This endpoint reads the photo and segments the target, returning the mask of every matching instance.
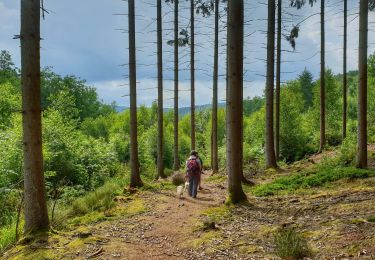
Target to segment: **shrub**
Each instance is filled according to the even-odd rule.
[[[177,186],[181,185],[185,183],[185,176],[181,173],[175,173],[174,175],[173,173],[172,179],[172,183],[176,186]]]
[[[281,228],[276,231],[273,236],[274,240],[275,251],[276,255],[283,259],[293,260],[302,259],[311,255],[311,251],[305,238],[300,234],[296,232],[294,228],[287,227],[289,228]]]

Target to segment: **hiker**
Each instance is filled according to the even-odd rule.
[[[202,169],[202,164],[197,152],[193,150],[192,152],[191,150],[190,156],[186,162],[186,167],[187,171],[186,174],[189,180],[189,188],[188,192],[190,197],[196,198],[197,194],[198,186],[200,181],[200,177]]]

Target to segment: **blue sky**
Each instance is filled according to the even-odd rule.
[[[128,57],[128,34],[116,29],[127,29],[127,16],[114,14],[127,14],[127,2],[119,0],[44,0],[46,9],[50,12],[42,23],[42,66],[52,66],[53,70],[62,75],[75,75],[87,80],[89,85],[96,87],[101,99],[107,103],[114,101],[121,105],[129,105],[128,97],[121,97],[128,93],[127,65]],[[138,103],[149,105],[156,99],[156,21],[156,1],[150,0],[136,0],[137,61]],[[245,36],[245,72],[244,95],[251,97],[262,94],[264,89],[266,29],[266,5],[260,4],[264,1],[245,1]],[[305,67],[313,73],[314,77],[319,76],[319,62],[320,36],[319,15],[315,15],[301,25],[300,37],[297,41],[297,47],[294,53],[284,40],[283,49],[282,82],[295,78]],[[197,46],[196,71],[197,104],[206,104],[211,102],[212,92],[213,17],[205,18],[198,16],[196,23],[196,40]],[[340,73],[342,66],[342,0],[328,0],[326,6],[326,51],[327,66],[336,73]],[[10,0],[0,0],[0,49],[5,49],[10,51],[16,64],[20,65],[19,42],[11,38],[19,32],[19,9],[20,1]],[[350,0],[349,7],[348,70],[356,69],[358,37],[358,2]],[[190,85],[189,70],[189,48],[180,48],[180,106],[190,105],[189,89]],[[173,48],[164,44],[165,107],[172,107],[173,71]],[[298,12],[288,7],[288,1],[284,1],[285,20],[283,25],[285,34],[292,24],[297,23],[307,16],[319,12],[319,4],[313,8],[307,6]],[[222,17],[220,39],[220,99],[225,100],[225,57],[224,52],[225,36],[224,25],[225,17]],[[164,23],[164,42],[173,38],[173,7],[165,3],[163,7]],[[187,28],[189,24],[189,5],[187,1],[180,1],[180,28]],[[375,30],[369,30],[369,54],[375,51]],[[375,21],[374,14],[370,14],[370,24]]]

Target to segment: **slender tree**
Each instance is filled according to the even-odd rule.
[[[265,133],[266,141],[265,139],[266,157],[266,168],[276,168],[277,166],[274,145],[274,117],[273,119],[274,109],[273,107],[274,103],[274,58],[275,36],[275,0],[268,0],[268,20],[267,43],[267,69],[266,88],[265,92],[266,96],[266,126]]]
[[[162,0],[157,0],[157,53],[158,75],[158,139],[157,146],[158,151],[157,155],[158,175],[159,178],[165,178],[166,176],[164,172],[164,138],[163,115],[163,57],[162,50],[163,52],[162,45],[163,45],[162,40]]]
[[[326,110],[325,105],[325,0],[321,0],[321,10],[320,14],[321,24],[320,22],[321,28],[321,46],[320,57],[321,61],[320,74],[320,144],[318,152],[322,152],[326,143],[326,123],[325,119],[326,115],[325,110]],[[291,6],[295,7],[299,9],[305,4],[306,0],[290,0]],[[312,6],[318,0],[309,0],[309,4]]]
[[[343,47],[343,104],[342,125],[342,137],[343,141],[346,137],[347,127],[347,0],[344,0],[344,26]]]
[[[196,134],[195,127],[195,16],[194,18],[195,10],[195,0],[190,0],[190,5],[191,3],[190,10],[190,20],[191,30],[190,35],[191,41],[190,48],[191,52],[190,59],[190,63],[191,83],[191,149],[195,151],[196,137],[195,132]]]
[[[140,175],[139,169],[138,150],[137,123],[137,111],[136,70],[136,56],[135,33],[135,9],[134,0],[128,0],[128,14],[129,36],[129,68],[130,90],[130,154],[130,160],[131,172],[130,187],[132,188],[139,187],[143,185]]]
[[[179,113],[178,108],[178,93],[179,85],[178,87],[179,79],[179,65],[178,56],[179,58],[178,51],[179,44],[178,33],[178,4],[179,0],[174,0],[174,170],[177,171],[180,169],[179,151],[178,128]]]
[[[321,0],[321,34],[321,58],[320,79],[320,143],[319,152],[322,152],[326,143],[326,132],[325,109],[325,0]]]
[[[212,169],[213,173],[217,173],[219,169],[218,164],[218,59],[219,43],[218,45],[219,39],[219,0],[215,0],[215,29],[214,52],[214,58],[213,81],[213,93],[212,116],[212,140],[211,149]]]
[[[277,25],[278,23],[277,32],[277,51],[276,72],[276,85],[275,112],[275,152],[276,160],[278,160],[280,151],[279,147],[280,141],[279,139],[280,135],[280,92],[281,70],[281,29],[282,23],[281,25],[282,19],[282,0],[278,0]]]
[[[25,215],[25,233],[28,234],[48,229],[49,223],[46,202],[46,196],[43,171],[42,138],[41,111],[41,92],[40,85],[41,81],[40,74],[40,0],[21,0],[21,30],[20,34],[21,44],[21,69],[22,91],[23,138],[24,189]]]
[[[357,167],[362,168],[367,168],[367,102],[367,63],[368,29],[368,12],[369,4],[368,0],[360,0],[359,15],[359,53],[358,68],[359,72],[358,93],[358,126],[357,149]]]
[[[243,60],[244,22],[244,4],[243,0],[233,0],[228,2],[228,34],[227,38],[228,44],[228,80],[227,107],[227,120],[226,124],[227,134],[227,159],[228,181],[228,188],[229,196],[228,201],[231,203],[237,203],[246,200],[246,196],[242,189],[243,167],[243,160],[242,155],[243,145],[242,141],[243,115]]]

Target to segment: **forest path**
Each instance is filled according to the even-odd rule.
[[[154,193],[147,192],[139,195],[139,199],[143,200],[146,205],[146,212],[130,217],[126,217],[111,221],[106,221],[93,225],[89,225],[87,233],[93,238],[91,242],[86,242],[83,246],[77,248],[65,256],[68,258],[88,258],[109,259],[189,259],[187,241],[192,239],[194,227],[198,222],[199,218],[203,211],[209,208],[222,205],[225,199],[226,189],[221,184],[205,183],[205,179],[212,173],[207,171],[203,176],[202,182],[203,190],[199,191],[196,199],[190,198],[186,191],[181,199],[176,196],[176,191],[162,191],[156,197]]]

